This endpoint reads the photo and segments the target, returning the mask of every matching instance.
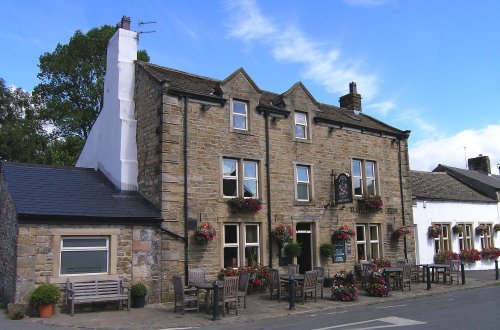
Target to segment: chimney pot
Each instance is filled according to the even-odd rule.
[[[130,25],[131,21],[130,17],[127,16],[123,16],[121,20],[120,28],[121,26],[121,28],[126,30],[130,30]]]
[[[361,96],[357,91],[357,86],[355,82],[351,82],[350,84],[349,82],[349,93],[339,98],[340,107],[346,108],[353,111],[357,111],[361,112],[362,110]]]

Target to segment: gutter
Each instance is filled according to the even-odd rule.
[[[401,149],[401,142],[402,138],[398,138],[397,142],[398,144],[398,156],[399,178],[400,195],[401,201],[401,209],[402,223],[404,227],[406,226],[405,211],[404,203],[403,186],[402,168]],[[403,237],[404,250],[404,254],[405,260],[408,260],[407,243],[406,233]]]
[[[406,139],[410,136],[410,131],[402,131],[402,133],[389,132],[368,127],[360,125],[351,124],[347,124],[343,122],[328,119],[320,117],[314,117],[313,120],[315,124],[320,124],[322,123],[328,125],[332,125],[336,128],[341,128],[339,129],[347,128],[351,128],[359,130],[363,133],[366,132],[374,133],[381,136],[388,136],[395,137],[399,140]]]

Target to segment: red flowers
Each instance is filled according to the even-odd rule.
[[[290,226],[282,224],[278,224],[274,230],[272,230],[272,238],[278,241],[282,244],[288,242],[292,240],[294,231],[293,230]]]
[[[340,227],[333,232],[333,238],[336,240],[346,240],[350,238],[355,237],[355,231],[347,226],[348,225],[341,225]]]
[[[210,224],[206,223],[204,223],[198,227],[195,232],[195,239],[199,241],[213,241],[216,236],[216,231],[214,227]]]
[[[382,199],[380,195],[364,195],[361,200],[359,198],[358,203],[359,209],[367,211],[380,211],[382,208],[383,204]]]
[[[249,198],[236,197],[228,201],[228,203],[233,213],[240,211],[241,212],[254,212],[258,211],[262,209],[262,204],[261,200],[257,199]]]

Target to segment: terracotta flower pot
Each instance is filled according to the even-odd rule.
[[[50,318],[53,314],[53,305],[51,304],[43,304],[45,305],[40,305],[38,308],[39,316],[42,318]]]

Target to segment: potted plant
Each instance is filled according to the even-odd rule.
[[[286,254],[291,257],[299,257],[301,254],[301,250],[302,248],[300,244],[296,242],[288,242],[290,243],[286,244],[285,249]]]
[[[145,285],[141,283],[136,283],[131,286],[132,306],[132,307],[137,308],[143,308],[145,305],[145,301],[146,303],[145,297],[147,293],[147,289]]]
[[[442,234],[442,231],[440,226],[436,224],[433,224],[429,226],[428,231],[428,236],[430,239],[437,238]]]
[[[408,227],[400,225],[393,233],[392,236],[394,239],[398,239],[403,236],[410,236],[413,234],[412,230]]]
[[[216,235],[216,231],[215,229],[211,224],[207,223],[203,223],[202,225],[198,226],[198,227],[195,231],[195,239],[198,241],[206,242],[207,241],[211,241],[215,239]]]
[[[35,289],[31,297],[31,301],[34,306],[38,308],[39,316],[43,318],[50,318],[53,314],[53,304],[57,303],[59,299],[60,295],[60,291],[55,285],[51,284],[42,284]]]
[[[355,237],[355,231],[347,226],[348,225],[341,225],[338,229],[334,230],[333,235],[333,239],[336,240],[346,240],[350,238]]]
[[[464,230],[462,225],[455,224],[452,228],[452,232],[456,235],[459,235],[463,233],[463,229]]]
[[[358,206],[360,210],[370,212],[377,212],[382,210],[383,203],[380,195],[363,195],[362,199],[358,199]]]
[[[488,230],[487,226],[483,225],[484,224],[479,224],[475,229],[476,235],[484,235]]]
[[[324,243],[320,245],[320,255],[323,257],[328,258],[332,256],[334,252],[334,247],[332,243]]]
[[[292,227],[287,225],[282,224],[278,224],[271,232],[272,238],[276,240],[281,245],[290,241],[293,239],[293,232],[294,234]]]

